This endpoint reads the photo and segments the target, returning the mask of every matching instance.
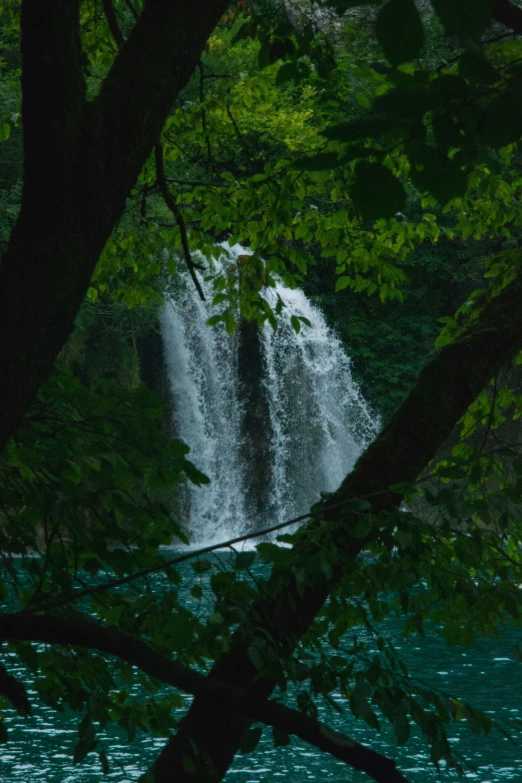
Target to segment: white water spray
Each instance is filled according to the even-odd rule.
[[[191,540],[196,543],[221,540],[302,514],[325,492],[333,492],[352,468],[358,456],[375,435],[378,426],[353,379],[348,356],[319,309],[310,302],[303,292],[278,285],[272,296],[281,298],[285,306],[276,332],[266,323],[255,344],[260,356],[252,357],[252,345],[245,346],[237,332],[230,338],[222,325],[207,327],[206,320],[217,311],[211,305],[213,294],[211,282],[203,285],[207,301],[202,303],[193,287],[188,285],[165,304],[161,317],[167,372],[171,388],[174,430],[191,448],[190,458],[211,480],[210,486],[189,487],[185,511],[190,520]],[[261,370],[256,389],[247,389],[240,360],[249,363],[254,357]],[[290,323],[291,315],[304,316],[311,323],[296,334]],[[235,257],[246,252],[238,246],[231,251]],[[224,256],[221,263],[235,263]]]

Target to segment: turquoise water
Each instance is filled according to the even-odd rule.
[[[138,733],[134,741],[129,743],[125,732],[113,727],[103,741],[111,766],[110,772],[104,776],[96,756],[91,755],[80,765],[73,765],[72,755],[81,714],[68,710],[58,713],[44,706],[30,693],[34,714],[25,720],[9,709],[4,714],[10,736],[0,755],[0,781],[44,781],[48,783],[94,783],[105,780],[130,783],[143,774],[165,743],[166,739]],[[387,619],[389,634],[413,674],[486,712],[497,720],[521,719],[522,666],[514,660],[513,645],[522,641],[522,632],[509,629],[501,642],[483,640],[471,649],[449,648],[437,636],[402,638],[400,627]],[[367,776],[353,772],[343,764],[293,738],[290,746],[274,749],[271,729],[266,729],[255,752],[245,756],[238,755],[226,778],[226,783],[258,783],[262,781],[283,780],[295,783],[310,780],[340,782],[369,780]],[[450,739],[478,770],[466,772],[466,779],[483,783],[502,781],[522,781],[522,731],[515,729],[511,734],[517,741],[511,742],[494,729],[488,736],[471,734],[464,722],[449,728]],[[332,726],[396,759],[401,771],[414,783],[428,783],[441,779],[430,762],[427,746],[415,735],[403,748],[397,748],[392,734],[383,729],[382,734],[377,733],[360,720],[356,721],[348,710],[342,717],[323,709],[321,717]],[[187,582],[194,581],[194,574],[186,570]],[[457,779],[452,775],[443,773],[442,780]]]

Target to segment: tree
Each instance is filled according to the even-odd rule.
[[[228,4],[224,1],[174,7],[168,2],[147,2],[130,38],[116,58],[95,99],[87,102],[79,27],[80,3],[67,1],[48,8],[36,3],[21,3],[24,140],[24,184],[20,212],[2,260],[0,271],[1,309],[4,321],[1,332],[2,418],[0,444],[4,446],[51,369],[56,356],[67,338],[99,257],[124,206],[126,198],[159,135],[173,101],[190,76],[206,40]]]
[[[208,679],[169,659],[169,639],[147,626],[144,618],[134,625],[130,618],[136,610],[112,593],[112,605],[95,609],[103,625],[63,614],[60,608],[82,597],[104,595],[117,583],[74,590],[70,580],[54,586],[51,595],[3,618],[0,633],[7,640],[72,644],[111,653],[154,676],[198,696],[177,733],[159,757],[152,774],[154,780],[221,780],[252,720],[258,718],[284,732],[293,732],[380,780],[404,779],[389,760],[329,732],[303,713],[294,713],[268,699],[293,651],[328,598],[327,622],[335,615],[339,584],[345,592],[352,574],[365,567],[356,559],[362,550],[375,548],[393,576],[393,563],[384,557],[397,545],[408,548],[400,536],[412,532],[396,508],[488,382],[522,347],[522,324],[517,305],[520,298],[521,278],[510,259],[497,272],[490,302],[475,297],[464,315],[448,326],[449,341],[422,372],[409,397],[340,488],[322,507],[312,513],[314,521],[294,537],[291,558],[282,557],[277,547],[259,550],[275,568],[259,594],[248,593],[249,607],[233,635],[224,635],[198,655],[218,659]],[[26,2],[22,5],[25,176],[21,210],[0,269],[1,329],[0,358],[5,382],[2,427],[3,444],[14,431],[64,342],[98,259],[128,194],[159,135],[173,98],[189,77],[205,41],[225,6],[207,3],[198,8],[150,0],[115,59],[95,100],[86,102],[78,31],[79,5],[71,2],[56,3],[51,9]],[[386,150],[368,151],[358,149],[351,196],[363,219],[370,221],[403,204],[403,187],[383,160]],[[386,17],[377,17],[377,34],[393,66],[417,56],[423,38],[411,5],[392,2],[382,11],[403,24],[406,15],[411,36],[389,39]],[[371,129],[365,126],[361,139],[386,135],[398,117],[400,127],[419,124],[418,109],[404,117],[404,91],[397,90],[387,102],[376,103],[385,123]],[[423,176],[419,187],[444,203],[455,194],[442,193],[423,139],[408,155]],[[470,12],[456,21],[445,3],[436,7],[449,33],[464,29],[473,39],[489,24]],[[500,146],[521,136],[517,128],[489,125],[490,94],[474,96],[473,101],[485,101],[486,146]],[[423,114],[455,101],[454,81],[432,88]],[[349,160],[351,142],[362,127],[354,123],[329,132],[333,143],[348,144],[333,156]],[[175,480],[181,471],[203,480],[173,447],[164,457]],[[462,169],[447,142],[444,160],[457,193],[461,193]],[[27,706],[22,690],[5,671],[2,690],[23,712]],[[496,18],[518,26],[517,8],[501,1],[495,7]],[[363,178],[384,192],[376,213],[362,184]],[[436,760],[450,756],[439,728],[431,738]],[[508,576],[498,587],[500,609],[514,598]],[[422,529],[441,559],[448,540],[437,541],[437,530]],[[231,583],[216,580],[216,595],[226,609]],[[93,749],[93,734],[84,728],[77,757]],[[471,485],[476,480],[466,472],[481,461],[445,465],[454,473],[461,469]],[[131,576],[169,565],[139,561]],[[501,404],[495,399],[478,406],[478,420]],[[11,467],[24,462],[19,451],[20,443],[10,446]],[[117,476],[123,493],[137,488],[125,474]],[[131,513],[131,505],[114,510],[117,521]],[[276,651],[276,668],[267,666],[268,651]],[[154,542],[161,534],[152,531],[149,556],[155,556]],[[319,162],[330,167],[334,161],[329,151]],[[108,23],[118,39],[109,3]],[[46,440],[27,431],[28,442]],[[102,436],[118,441],[118,434],[102,431]],[[113,556],[115,572],[126,571]],[[125,524],[109,540],[124,536]],[[72,386],[67,391],[83,396],[85,392]],[[464,107],[451,105],[457,117]],[[492,565],[485,555],[480,567]],[[231,615],[227,627],[238,625]],[[151,638],[151,647],[138,637]],[[427,96],[419,90],[415,101]],[[471,516],[480,512],[476,502]],[[152,608],[146,600],[141,611]]]

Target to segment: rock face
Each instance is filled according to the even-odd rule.
[[[138,339],[137,347],[140,369],[140,378],[147,387],[164,399],[170,401],[170,385],[166,370],[163,341],[158,327],[145,336]],[[174,437],[171,412],[167,408],[162,423],[163,430],[170,436]]]
[[[241,419],[244,482],[252,517],[260,520],[269,515],[272,502],[268,495],[268,491],[272,478],[272,468],[270,456],[270,438],[266,436],[270,421],[270,414],[266,387],[264,381],[265,371],[260,332],[257,324],[240,319],[238,341],[238,365],[240,397],[242,402],[242,421]]]

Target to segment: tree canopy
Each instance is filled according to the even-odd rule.
[[[459,770],[465,762],[448,743],[448,723],[466,720],[471,731],[489,733],[492,719],[456,697],[438,694],[409,675],[382,622],[395,613],[410,636],[431,623],[449,644],[467,645],[520,621],[521,460],[517,421],[522,411],[519,370],[522,335],[520,252],[520,141],[522,134],[522,10],[508,0],[453,2],[327,0],[322,4],[200,2],[56,0],[53,4],[12,0],[0,6],[2,116],[1,120],[0,421],[1,642],[0,695],[22,715],[30,713],[29,684],[52,709],[67,705],[82,714],[73,760],[87,763],[96,752],[105,772],[111,763],[98,735],[109,722],[169,737],[144,781],[221,781],[238,750],[253,752],[261,733],[257,722],[273,727],[275,746],[285,746],[293,734],[378,781],[406,781],[393,760],[353,740],[318,721],[318,703],[342,706],[377,731],[389,721],[401,746],[415,725],[429,745],[433,764]],[[222,340],[245,324],[277,326],[284,302],[269,295],[279,281],[315,292],[341,327],[349,309],[389,321],[405,311],[413,330],[403,378],[386,398],[385,426],[335,493],[313,507],[297,532],[279,531],[278,539],[220,561],[213,548],[170,556],[161,546],[188,540],[178,491],[181,483],[207,484],[185,445],[165,425],[165,402],[141,382],[138,345],[151,333],[165,293],[190,284],[203,296],[202,276],[212,283],[214,313],[207,328],[222,328]],[[249,248],[241,264],[214,265],[237,242]],[[196,697],[178,724],[179,690]],[[360,625],[372,632],[377,650],[369,651],[356,634]],[[365,361],[354,315],[345,330]],[[396,368],[385,347],[376,346],[373,362]],[[9,672],[13,658],[27,666],[27,682]],[[121,684],[138,681],[145,695],[135,699]],[[110,337],[113,355],[100,357],[101,335]],[[194,613],[182,599],[187,590],[203,607]],[[306,317],[291,316],[295,331],[308,328]],[[193,581],[176,566],[192,561]],[[280,701],[284,692],[295,696],[294,708]],[[206,595],[196,576],[209,579]],[[0,720],[0,741],[9,738]]]

